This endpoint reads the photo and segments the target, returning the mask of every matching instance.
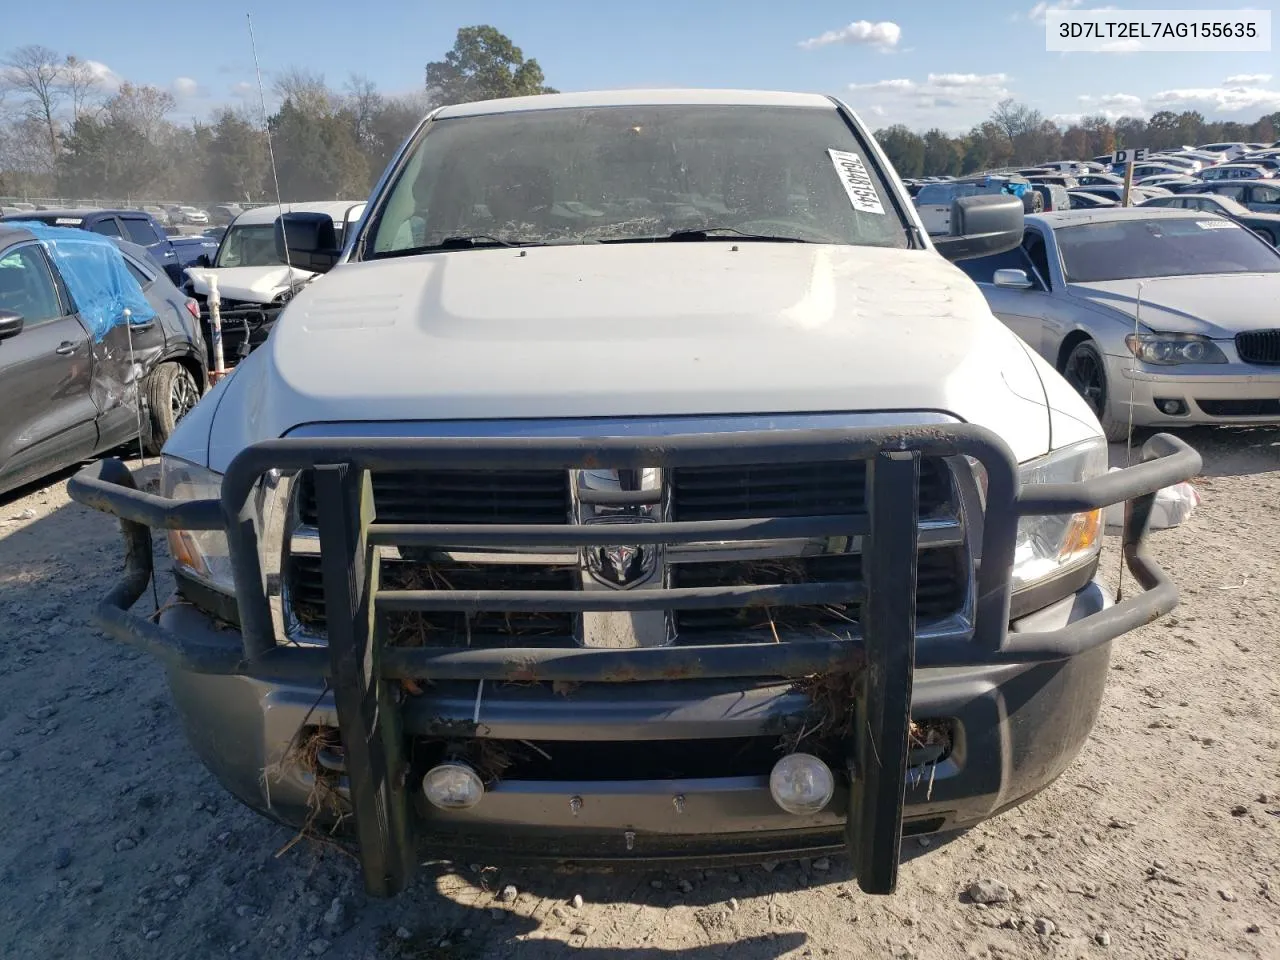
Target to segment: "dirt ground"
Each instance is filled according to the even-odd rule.
[[[1280,639],[1280,430],[1189,433],[1205,457],[1201,507],[1184,527],[1154,535],[1155,552],[1183,588],[1183,601],[1175,614],[1116,643],[1111,678],[1096,730],[1082,754],[1055,785],[1021,807],[962,835],[906,841],[899,893],[890,899],[861,895],[840,858],[732,870],[596,874],[429,865],[410,891],[390,902],[366,901],[352,859],[302,843],[277,856],[293,835],[245,810],[223,793],[188,750],[157,664],[105,640],[86,624],[91,607],[121,569],[121,547],[113,520],[67,501],[64,474],[0,500],[0,791],[8,811],[0,830],[0,956],[19,958],[324,957],[363,958],[731,957],[973,957],[1280,958]],[[977,905],[964,892],[979,878],[1007,886],[1009,902]],[[1115,581],[1117,542],[1110,537],[1108,572]]]

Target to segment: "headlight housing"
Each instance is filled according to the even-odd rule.
[[[234,581],[225,531],[172,530],[168,532],[169,549],[175,564],[175,571],[223,594],[234,596]],[[222,474],[175,457],[161,455],[160,485],[162,497],[178,500],[218,499],[221,494]]]
[[[1012,577],[1012,587],[1015,592],[1051,578],[1060,573],[1096,558],[1101,549],[1103,533],[1103,515],[1101,509],[1082,513],[1024,517],[1019,520]],[[1096,438],[1065,447],[1019,466],[1021,484],[1066,483],[1087,480],[1106,473],[1108,468],[1108,448],[1104,438]]]
[[[1215,342],[1203,335],[1148,333],[1127,335],[1125,339],[1126,345],[1136,358],[1145,363],[1157,365],[1199,364],[1206,363],[1228,363],[1226,356]]]

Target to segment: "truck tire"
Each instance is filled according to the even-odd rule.
[[[1127,440],[1128,434],[1128,422],[1113,417],[1105,365],[1100,352],[1093,341],[1085,339],[1074,345],[1064,361],[1061,372],[1070,385],[1083,397],[1097,416],[1108,441],[1115,442]]]
[[[200,398],[199,386],[194,376],[180,362],[168,361],[158,365],[153,369],[146,382],[145,387],[148,404],[148,421],[144,426],[143,447],[149,455],[158,455],[180,420],[193,408]]]
[[[1276,236],[1268,230],[1262,228],[1253,231],[1262,239],[1274,247],[1278,245]]]
[[[1044,208],[1044,198],[1039,192],[1033,189],[1027,192],[1023,197],[1024,213],[1038,214],[1043,212]]]

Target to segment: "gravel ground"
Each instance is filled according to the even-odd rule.
[[[777,958],[782,956],[1280,958],[1280,675],[1275,625],[1280,607],[1280,431],[1190,433],[1205,456],[1204,503],[1184,527],[1155,534],[1155,552],[1184,590],[1176,614],[1124,638],[1113,650],[1113,672],[1095,732],[1076,764],[1036,799],[967,833],[906,842],[899,894],[889,899],[863,897],[839,858],[731,870],[594,874],[429,865],[411,890],[391,902],[368,901],[349,856],[300,842],[282,853],[293,834],[250,813],[225,795],[188,750],[157,665],[99,637],[86,618],[120,567],[120,545],[113,520],[67,501],[64,474],[0,500],[0,787],[10,812],[0,837],[0,955],[17,958],[189,956],[415,958],[598,956]],[[1116,542],[1110,539],[1108,571],[1114,582]]]

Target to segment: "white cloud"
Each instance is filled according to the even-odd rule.
[[[903,123],[913,128],[938,125],[948,129],[965,129],[986,117],[998,101],[1012,95],[1007,86],[1010,79],[1007,74],[946,73],[928,75],[923,82],[904,78],[849,85],[851,106],[859,110],[863,102],[874,99],[878,108],[871,111],[891,123]]]
[[[1117,53],[1121,54],[1139,52],[1145,49],[1142,41],[1138,39],[1127,38],[1122,40],[1109,41],[1101,45],[1097,52],[1106,53]]]
[[[181,76],[174,79],[171,84],[171,90],[175,97],[182,98],[192,98],[203,95],[200,85],[195,79],[189,77]]]
[[[818,36],[801,41],[798,45],[803,49],[812,49],[835,44],[850,44],[865,45],[887,51],[897,46],[901,38],[901,29],[898,24],[888,21],[874,23],[864,20],[858,20],[836,30],[829,30]]]
[[[85,60],[84,62],[103,89],[110,91],[118,90],[124,81],[122,77],[109,67],[101,62],[93,60]]]
[[[231,96],[240,99],[248,99],[253,95],[256,89],[255,85],[246,81],[240,81],[231,85],[230,90]]]
[[[1259,114],[1280,110],[1280,90],[1273,90],[1260,87],[1233,86],[1231,87],[1172,89],[1158,92],[1148,99],[1148,105],[1163,108],[1197,109],[1203,112]]]
[[[1245,86],[1265,84],[1270,82],[1272,78],[1272,74],[1261,73],[1256,74],[1239,74],[1228,77],[1223,81],[1225,85],[1238,86]]]

